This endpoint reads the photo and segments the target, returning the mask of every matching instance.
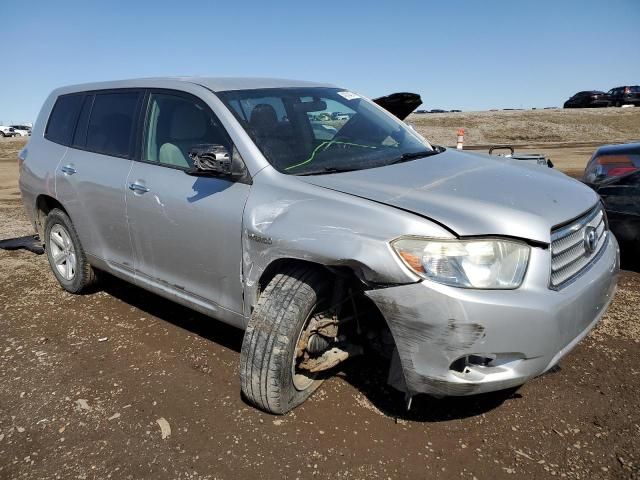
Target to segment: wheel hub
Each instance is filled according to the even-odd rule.
[[[74,246],[69,233],[64,226],[57,224],[51,228],[49,236],[50,257],[56,271],[64,279],[70,281],[75,277],[77,266],[77,260]]]

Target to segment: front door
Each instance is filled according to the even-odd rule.
[[[214,311],[221,309],[242,314],[242,284],[241,279],[242,247],[241,243],[242,215],[250,186],[223,178],[190,176],[185,171],[193,165],[188,153],[191,146],[199,144],[220,144],[232,151],[231,141],[215,115],[205,103],[190,95],[175,92],[152,92],[149,96],[141,156],[133,165],[127,180],[126,204],[131,238],[135,254],[135,270],[138,281],[197,303],[203,303]]]

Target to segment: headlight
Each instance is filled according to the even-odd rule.
[[[419,276],[444,284],[459,287],[485,289],[515,289],[521,285],[527,268],[530,250],[528,245],[515,241],[498,239],[450,240],[412,238],[401,238],[392,242],[392,247],[407,266]]]

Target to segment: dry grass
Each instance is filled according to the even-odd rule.
[[[465,145],[482,145],[511,143],[516,144],[589,143],[598,144],[624,142],[632,140],[640,140],[640,108],[605,108],[603,109],[588,109],[482,112],[471,112],[411,115],[408,120],[423,135],[435,144],[446,145],[455,145],[457,128],[465,128]]]

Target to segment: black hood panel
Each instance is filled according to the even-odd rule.
[[[404,92],[395,93],[374,99],[372,100],[374,102],[394,115],[401,120],[403,120],[418,107],[422,104],[422,101],[420,95],[414,93]]]

